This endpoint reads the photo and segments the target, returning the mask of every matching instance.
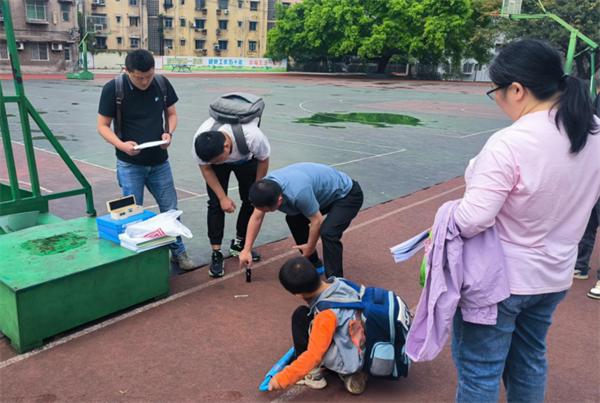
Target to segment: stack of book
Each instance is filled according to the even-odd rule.
[[[138,253],[163,246],[171,243],[176,241],[176,237],[168,236],[164,234],[155,238],[146,238],[148,239],[140,238],[133,238],[129,237],[126,233],[119,234],[120,241],[120,245],[123,247]]]

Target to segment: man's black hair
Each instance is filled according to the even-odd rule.
[[[196,154],[202,161],[209,162],[216,157],[222,154],[224,150],[225,138],[224,134],[219,131],[207,131],[200,134],[195,140],[194,145]]]
[[[261,180],[254,182],[250,188],[248,198],[252,205],[259,208],[272,208],[276,206],[279,197],[282,193],[282,190],[278,183],[269,179],[261,179]]]
[[[283,264],[279,272],[279,279],[283,287],[292,294],[311,293],[319,289],[321,282],[320,276],[317,271],[309,260],[303,256],[299,256],[290,259]]]
[[[138,49],[127,54],[125,61],[125,66],[128,72],[132,72],[137,71],[142,72],[146,72],[155,67],[155,63],[153,55],[149,51],[142,49]]]

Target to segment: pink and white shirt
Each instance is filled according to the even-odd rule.
[[[455,219],[464,237],[471,237],[495,224],[505,253],[511,293],[523,295],[541,294],[566,290],[571,286],[579,242],[583,234],[592,209],[600,196],[600,134],[588,136],[587,145],[577,154],[569,153],[570,143],[564,130],[558,130],[554,122],[555,111],[541,111],[525,115],[508,127],[492,135],[480,153],[470,161],[465,173],[466,190],[462,200],[455,213]]]

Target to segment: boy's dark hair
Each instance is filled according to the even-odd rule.
[[[254,207],[263,208],[265,207],[270,208],[276,206],[278,198],[282,193],[282,189],[278,183],[269,179],[261,179],[261,180],[254,182],[250,188],[248,199]]]
[[[315,291],[319,288],[321,281],[320,277],[313,265],[307,258],[303,256],[292,258],[284,263],[279,272],[279,279],[283,287],[292,294],[311,293]]]
[[[155,62],[153,56],[149,51],[142,49],[138,49],[127,54],[125,61],[125,66],[127,71],[131,72],[135,71],[146,72],[155,67]]]
[[[209,162],[224,152],[225,137],[223,133],[219,131],[207,131],[202,133],[195,139],[194,146],[196,154],[200,159],[206,162]]]
[[[489,69],[489,76],[496,86],[506,88],[514,82],[518,82],[533,93],[536,98],[543,101],[558,97],[555,121],[557,127],[563,126],[570,141],[570,152],[576,154],[584,148],[589,134],[597,134],[599,128],[594,119],[592,105],[592,100],[583,81],[570,75],[565,74],[560,53],[547,43],[539,40],[523,39],[509,44],[495,57]]]

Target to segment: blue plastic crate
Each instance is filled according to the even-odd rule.
[[[112,219],[110,214],[95,218],[97,224],[99,237],[119,244],[120,242],[118,235],[124,232],[128,225],[143,221],[155,216],[157,213],[145,210],[143,212],[120,220],[116,220]]]

